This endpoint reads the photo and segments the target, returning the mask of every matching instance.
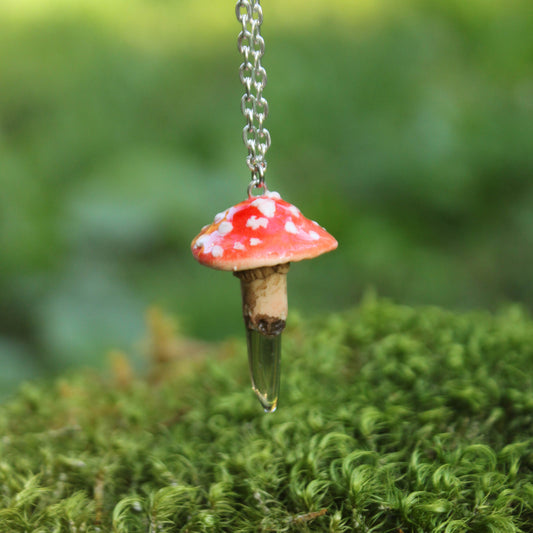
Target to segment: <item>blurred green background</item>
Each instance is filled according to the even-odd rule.
[[[241,136],[238,30],[233,1],[161,0],[2,0],[0,9],[0,382],[3,392],[24,378],[56,372],[74,365],[101,365],[110,347],[141,355],[145,309],[155,304],[178,316],[185,334],[211,340],[242,334],[239,283],[231,275],[197,266],[188,249],[192,237],[221,210],[244,199],[249,178]],[[268,154],[268,185],[338,237],[340,249],[319,259],[294,265],[288,277],[291,307],[309,314],[352,306],[368,286],[403,303],[431,303],[456,308],[491,307],[510,299],[533,307],[533,5],[532,0],[291,0],[264,0],[267,82],[265,93],[271,112],[267,122],[274,143]]]

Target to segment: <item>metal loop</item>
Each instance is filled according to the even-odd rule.
[[[247,192],[248,194],[249,199],[250,198],[254,197],[253,192],[254,189],[263,189],[262,195],[266,194],[268,191],[265,181],[259,178],[252,176],[252,179],[248,186]]]
[[[243,63],[240,68],[239,73],[241,83],[245,86],[246,91],[246,95],[250,95],[252,82],[253,69],[253,65],[250,63]]]
[[[254,86],[259,93],[266,84],[267,80],[267,75],[266,70],[261,65],[259,68],[253,69],[252,74],[253,82]]]
[[[243,127],[242,135],[243,141],[246,147],[253,147],[255,150],[256,138],[256,129],[252,123],[248,123]]]
[[[246,50],[248,54],[251,49],[252,45],[254,41],[254,36],[248,30],[244,30],[239,34],[237,44],[239,53],[244,54]]]
[[[241,99],[241,111],[248,123],[253,123],[254,113],[254,103],[255,101],[253,97],[245,93]]]
[[[254,113],[259,117],[263,117],[263,121],[268,115],[269,111],[269,106],[267,100],[262,96],[258,99],[254,99],[256,100],[252,103],[255,105],[254,109]]]
[[[255,158],[252,154],[249,154],[246,159],[246,162],[249,169],[252,173],[252,174],[255,173],[256,169],[256,165]]]
[[[253,52],[254,57],[258,56],[259,60],[264,54],[265,50],[265,41],[261,35],[254,35],[252,34],[250,43],[252,47],[250,47]]]
[[[256,138],[256,142],[259,147],[261,146],[265,146],[265,152],[270,147],[271,143],[271,139],[269,131],[264,128],[258,132],[257,133]],[[261,140],[259,139],[264,139],[264,142],[261,142],[257,143],[257,140]]]
[[[263,22],[263,13],[262,8],[259,2],[258,2],[253,5],[252,10],[252,18],[253,18],[258,21],[259,27]]]
[[[244,24],[245,21],[253,17],[253,7],[248,0],[238,0],[236,6],[236,14],[238,21]],[[243,8],[247,9],[243,14],[242,9]]]
[[[258,165],[256,161],[252,159],[251,160],[251,156],[246,157],[246,161],[248,168],[250,171],[252,175],[256,175],[258,172]]]

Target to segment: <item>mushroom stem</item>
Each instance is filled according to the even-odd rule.
[[[243,316],[247,330],[255,330],[266,336],[272,336],[279,335],[285,327],[288,307],[287,300],[287,294],[286,275],[289,269],[290,263],[280,264],[280,265],[260,267],[253,269],[234,272],[234,275],[240,278],[241,284]]]

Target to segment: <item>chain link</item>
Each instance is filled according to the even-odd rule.
[[[252,175],[252,180],[248,188],[249,195],[254,188],[262,188],[266,190],[265,179],[265,174],[267,166],[265,155],[271,144],[270,134],[263,124],[268,115],[268,104],[263,95],[267,80],[266,71],[261,62],[265,49],[265,44],[260,32],[263,16],[260,0],[238,0],[236,6],[236,15],[238,20],[242,25],[242,30],[238,37],[238,48],[244,59],[239,70],[241,82],[245,89],[241,102],[241,110],[246,120],[242,135],[244,143],[248,151],[247,163]]]

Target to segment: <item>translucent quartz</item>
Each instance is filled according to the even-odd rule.
[[[270,336],[264,335],[257,330],[247,329],[247,336],[248,354],[251,378],[252,382],[252,387],[265,411],[269,413],[273,412],[277,409],[279,391],[280,375],[281,341],[281,334]]]

